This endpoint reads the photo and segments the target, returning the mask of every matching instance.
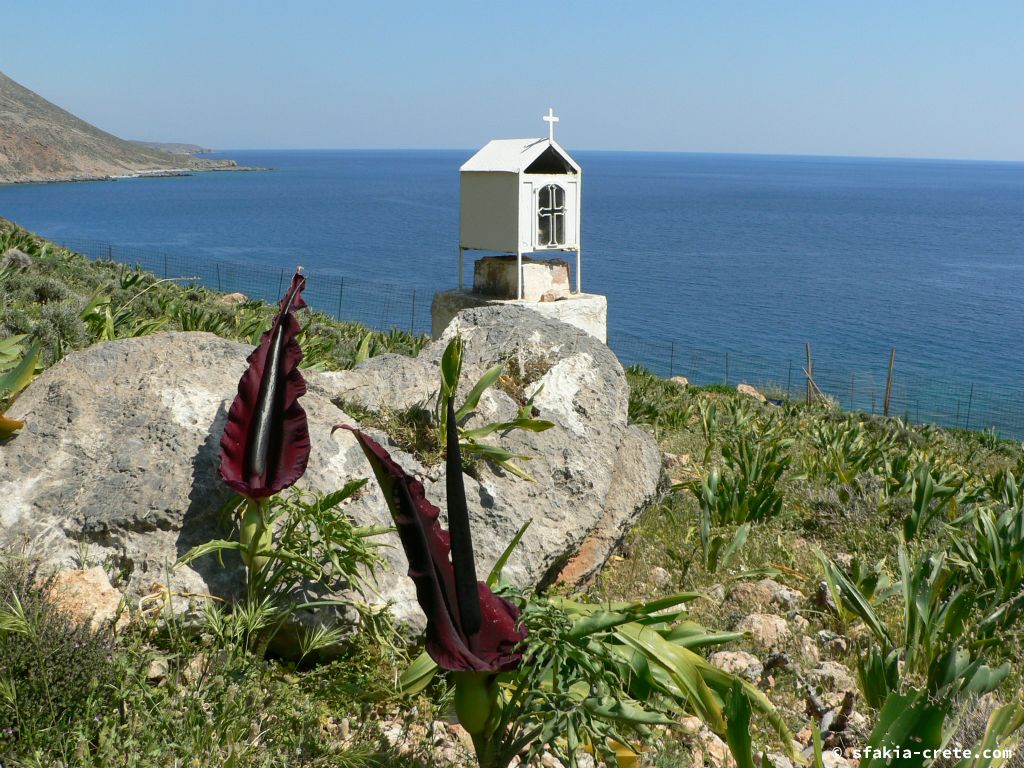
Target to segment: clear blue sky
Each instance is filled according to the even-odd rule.
[[[539,2],[516,0],[501,2],[261,2],[73,2],[8,0],[3,6],[0,70],[67,109],[122,137],[201,143],[220,148],[477,147],[490,138],[543,134],[541,115],[552,105],[561,117],[557,136],[567,148],[936,157],[1024,160],[1024,1],[839,0],[734,2]]]

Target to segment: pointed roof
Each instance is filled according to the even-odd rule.
[[[527,138],[523,139],[510,139],[492,140],[482,148],[461,166],[460,172],[503,172],[520,173],[525,170],[547,150],[552,147],[578,175],[581,171],[580,167],[557,142],[543,138]]]

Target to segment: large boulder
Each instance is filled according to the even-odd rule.
[[[26,429],[0,447],[0,546],[29,548],[54,566],[70,566],[86,546],[91,560],[105,561],[121,575],[127,596],[135,600],[167,582],[171,595],[236,595],[242,580],[240,565],[222,567],[212,556],[169,572],[174,560],[195,545],[224,535],[219,510],[229,496],[217,473],[220,435],[250,348],[202,333],[170,333],[100,344],[69,356],[34,381],[11,407],[10,416],[26,420]],[[583,332],[525,309],[510,306],[466,311],[415,359],[385,354],[344,373],[305,373],[310,390],[301,401],[309,417],[313,451],[301,487],[331,492],[353,478],[373,476],[353,436],[332,426],[355,422],[342,407],[396,411],[430,405],[437,388],[439,361],[447,340],[458,331],[466,341],[462,391],[498,360],[508,361],[508,377],[485,396],[470,425],[514,415],[522,399],[535,394],[534,407],[557,426],[543,433],[516,431],[493,438],[505,448],[533,458],[522,464],[536,480],[527,482],[486,464],[466,480],[479,572],[485,573],[526,519],[534,521],[506,568],[506,576],[522,585],[548,582],[566,567],[573,580],[585,579],[599,568],[656,490],[661,457],[651,436],[627,424],[628,391],[622,368],[608,348]],[[391,567],[377,575],[377,588],[399,618],[418,623],[419,615],[404,556],[395,537],[384,553]],[[380,489],[372,482],[346,509],[359,525],[391,524]],[[443,466],[425,467],[390,443],[399,463],[422,478],[429,498],[445,509]]]

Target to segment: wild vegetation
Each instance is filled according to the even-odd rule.
[[[296,583],[342,579],[359,588],[360,575],[380,566],[374,551],[382,532],[355,529],[344,515],[345,501],[365,479],[316,497],[276,487],[253,523],[275,530],[273,538],[256,529],[191,552],[189,558],[245,547],[251,569],[248,595],[231,608],[209,601],[198,618],[125,606],[134,615],[126,630],[80,627],[47,598],[47,578],[16,553],[6,553],[0,575],[0,763],[22,765],[311,765],[503,765],[516,754],[577,764],[724,765],[726,744],[740,768],[787,761],[791,732],[812,763],[859,758],[862,764],[992,767],[1006,760],[989,757],[874,756],[868,748],[1012,747],[1023,723],[1024,453],[1021,446],[983,433],[956,432],[804,404],[765,405],[725,388],[683,387],[639,369],[629,369],[630,419],[651,429],[665,455],[667,480],[661,497],[642,517],[621,551],[584,591],[521,592],[501,583],[499,564],[486,583],[529,627],[528,642],[482,677],[468,681],[453,664],[442,669],[396,632],[386,615],[367,611],[347,639],[309,632],[300,658],[275,658],[271,642],[293,602]],[[70,351],[97,341],[165,330],[206,330],[256,346],[278,309],[254,301],[233,305],[205,289],[159,280],[125,266],[88,260],[3,225],[0,255],[17,246],[33,264],[0,266],[0,374],[50,365]],[[302,367],[344,368],[379,347],[415,353],[423,341],[399,334],[381,335],[304,310],[295,338],[305,354]],[[435,413],[418,416],[436,456],[459,454],[440,430],[447,403]],[[759,666],[721,672],[722,653],[743,661],[742,650]],[[780,632],[766,640],[754,620],[773,620]],[[235,497],[233,511],[243,521],[244,497]],[[342,649],[331,659],[316,653],[329,645]],[[389,414],[397,426],[413,417]]]

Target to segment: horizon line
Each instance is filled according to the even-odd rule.
[[[1024,164],[1024,157],[1017,159],[948,157],[927,155],[910,156],[906,155],[838,154],[779,152],[633,149],[615,149],[578,147],[566,150],[573,152],[589,152],[635,154],[699,155],[782,158],[873,160],[937,161],[946,162],[979,163]],[[480,148],[450,147],[382,147],[247,147],[215,148],[211,153],[289,151],[302,152],[367,152],[382,151],[405,152],[476,152]],[[157,142],[168,144],[195,144],[195,142]],[[195,154],[211,154],[210,152]]]

